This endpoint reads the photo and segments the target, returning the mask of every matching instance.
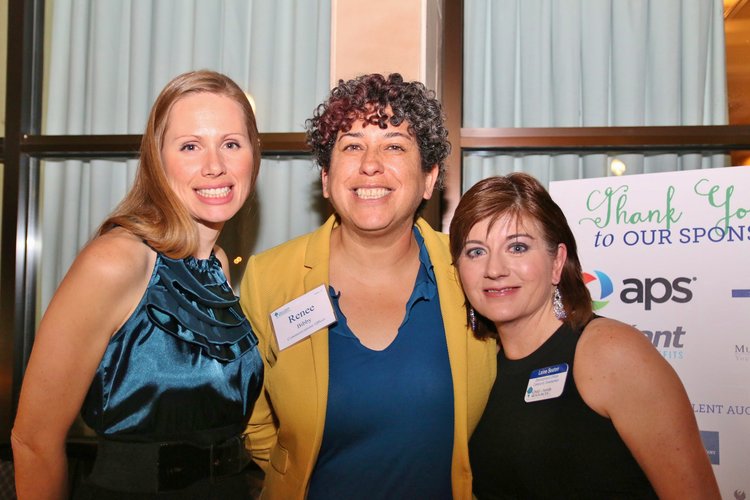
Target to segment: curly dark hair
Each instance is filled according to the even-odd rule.
[[[312,118],[306,121],[307,141],[319,166],[325,171],[329,169],[332,151],[339,131],[348,132],[356,120],[364,120],[366,124],[378,125],[383,130],[390,124],[397,127],[406,119],[409,132],[415,137],[419,146],[423,172],[430,172],[435,164],[440,168],[436,188],[442,188],[445,174],[445,160],[451,149],[447,136],[442,108],[433,91],[429,90],[419,81],[405,82],[400,74],[394,72],[386,78],[380,74],[363,75],[348,81],[340,80],[337,86],[331,90],[328,99],[317,107]],[[392,113],[390,117],[386,111],[389,106]]]

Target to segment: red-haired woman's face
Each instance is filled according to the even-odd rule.
[[[496,324],[501,334],[503,326],[513,325],[536,324],[554,317],[551,300],[554,285],[558,283],[566,256],[565,246],[560,244],[552,256],[538,224],[533,221],[524,221],[502,216],[490,228],[489,219],[481,220],[471,228],[457,263],[462,285],[469,301],[476,311]]]

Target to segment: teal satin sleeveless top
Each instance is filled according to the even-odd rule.
[[[82,407],[83,420],[99,434],[110,438],[142,441],[169,440],[215,441],[243,432],[263,380],[263,365],[256,346],[258,342],[233,293],[215,256],[202,260],[191,257],[178,261],[157,253],[156,263],[145,294],[131,316],[110,340]]]

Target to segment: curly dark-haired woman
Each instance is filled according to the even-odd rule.
[[[258,335],[266,369],[266,383],[248,427],[254,457],[266,472],[264,498],[471,499],[471,476],[468,460],[468,440],[484,407],[494,376],[495,342],[474,339],[467,328],[463,294],[450,259],[447,237],[431,229],[417,214],[444,176],[444,161],[450,150],[439,101],[419,82],[406,82],[396,73],[386,78],[375,73],[338,84],[308,122],[308,141],[322,169],[322,191],[336,212],[320,229],[250,259],[242,284],[241,303]],[[325,301],[331,300],[335,320],[300,340],[277,323],[274,328],[271,313],[279,310],[295,319],[314,305],[309,293],[322,285]]]

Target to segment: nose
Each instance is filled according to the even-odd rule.
[[[485,277],[491,279],[496,279],[508,275],[508,269],[504,257],[499,253],[491,253],[488,259],[486,260]]]
[[[226,171],[224,160],[219,150],[213,147],[209,147],[206,151],[205,160],[202,169],[202,175],[209,177],[217,177],[224,174]]]
[[[382,159],[376,148],[367,148],[362,157],[360,168],[360,172],[369,176],[375,175],[383,172],[384,170]]]

